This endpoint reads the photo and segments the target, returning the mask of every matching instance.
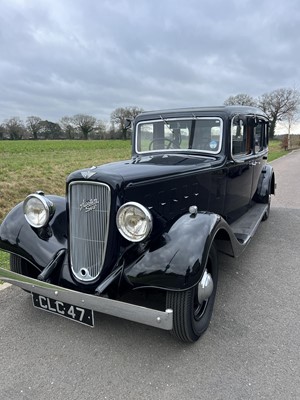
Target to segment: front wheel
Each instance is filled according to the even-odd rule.
[[[10,269],[13,273],[14,272],[27,276],[31,276],[29,274],[29,263],[25,260],[20,257],[13,254],[10,254]],[[23,289],[25,292],[30,293],[30,292],[24,289]]]
[[[12,272],[15,272],[24,275],[28,276],[29,274],[29,267],[28,262],[20,257],[13,254],[10,254],[10,268]]]
[[[172,332],[176,337],[185,342],[196,342],[208,327],[211,319],[217,287],[218,274],[217,253],[215,246],[212,244],[210,251],[201,281],[194,287],[185,291],[179,292],[167,292],[166,301],[166,306],[173,310],[173,328]]]

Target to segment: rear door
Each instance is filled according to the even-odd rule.
[[[267,134],[268,124],[266,120],[259,117],[255,127],[253,127],[254,145],[254,156],[252,162],[253,170],[253,174],[252,189],[251,198],[253,198],[257,188],[258,183],[263,167],[266,163],[267,159]]]

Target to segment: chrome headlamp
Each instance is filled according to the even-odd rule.
[[[120,207],[117,213],[116,221],[119,231],[123,237],[130,241],[135,242],[139,242],[145,239],[150,233],[152,229],[152,217],[148,209],[142,205],[138,203],[134,202],[128,202]]]
[[[35,228],[40,228],[46,225],[49,221],[53,215],[55,210],[54,204],[47,198],[41,194],[30,194],[25,198],[23,205],[23,210],[25,218],[30,225]]]

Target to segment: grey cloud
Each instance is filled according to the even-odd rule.
[[[283,4],[270,1],[201,1],[141,0],[91,1],[27,0],[3,0],[1,5],[0,26],[0,91],[0,121],[13,115],[22,116],[35,115],[56,121],[64,115],[72,115],[82,112],[107,120],[114,109],[119,106],[136,105],[145,109],[220,104],[230,95],[242,92],[255,96],[280,87],[291,87],[299,84],[299,51],[300,39],[298,33],[300,11],[296,0],[288,0]]]

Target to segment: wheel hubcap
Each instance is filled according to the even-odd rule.
[[[207,272],[206,268],[203,275],[203,276],[199,284],[198,285],[198,300],[200,304],[204,301],[208,299],[211,295],[213,291],[213,280],[211,274]]]

